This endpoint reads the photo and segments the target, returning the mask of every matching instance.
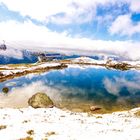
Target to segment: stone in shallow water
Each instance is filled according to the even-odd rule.
[[[28,101],[28,104],[34,108],[49,108],[54,106],[54,105],[51,99],[44,93],[37,93],[31,97]]]
[[[90,111],[95,111],[103,109],[102,108],[98,106],[91,106],[90,109]]]
[[[4,87],[2,90],[3,93],[7,94],[9,92],[9,88],[8,87]]]

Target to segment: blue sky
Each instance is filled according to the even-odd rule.
[[[88,45],[90,41],[91,42],[89,46],[93,43],[92,49],[96,51],[98,46],[97,47],[99,41],[102,42],[100,47],[104,46],[107,43],[106,47],[111,46],[111,43],[118,43],[118,47],[120,47],[127,42],[133,49],[132,43],[135,43],[134,46],[138,46],[140,39],[140,0],[89,0],[85,1],[75,0],[35,0],[26,0],[22,1],[16,0],[11,1],[9,0],[0,0],[0,25],[1,39],[12,41],[19,41],[18,43],[25,41],[39,41],[46,42],[46,46],[55,46],[57,48],[63,45],[63,48],[68,48],[68,46],[73,45],[72,48],[79,48],[79,46],[75,46],[74,43],[79,41],[82,44],[83,37],[87,42]],[[124,54],[124,49],[122,49]],[[54,41],[56,44],[54,45]],[[69,42],[73,42],[72,44]]]

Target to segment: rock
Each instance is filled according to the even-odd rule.
[[[121,62],[123,63],[113,63],[112,61],[108,60],[106,63],[106,67],[108,68],[112,68],[122,70],[129,70],[132,66],[129,64]]]
[[[54,105],[51,99],[44,93],[37,93],[31,97],[28,101],[28,104],[34,108],[49,108],[54,106]]]
[[[4,87],[2,90],[3,93],[7,94],[9,92],[9,88],[8,87]]]
[[[34,130],[28,130],[26,133],[29,135],[34,135]]]
[[[90,111],[95,111],[103,109],[102,108],[98,106],[91,106],[90,109]]]
[[[4,76],[4,75],[1,71],[0,73],[0,77]]]

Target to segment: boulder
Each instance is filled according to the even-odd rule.
[[[2,91],[5,95],[6,94],[9,92],[9,88],[7,87],[3,87]]]
[[[51,99],[44,93],[37,93],[31,97],[28,101],[28,104],[34,108],[49,108],[54,106],[54,105]]]

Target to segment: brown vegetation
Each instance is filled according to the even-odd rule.
[[[124,71],[125,70],[129,70],[132,66],[130,64],[124,63],[119,63],[115,64],[110,64],[108,65],[107,63],[106,67],[109,68],[111,68],[120,70]]]
[[[20,138],[19,140],[33,140],[33,138],[28,136],[24,138]]]
[[[34,130],[30,130],[28,131],[27,132],[28,135],[33,135],[34,134]]]
[[[0,130],[5,129],[8,127],[5,125],[0,125]]]
[[[140,111],[138,111],[134,114],[136,117],[140,117]]]

